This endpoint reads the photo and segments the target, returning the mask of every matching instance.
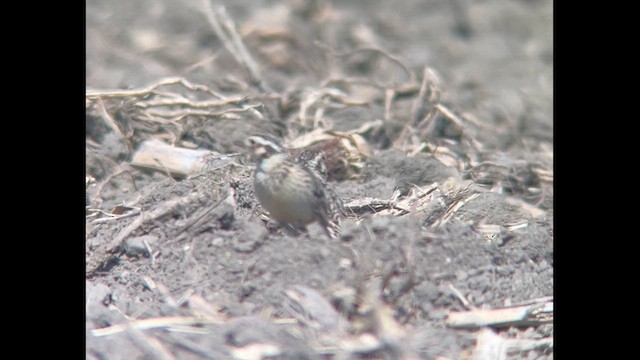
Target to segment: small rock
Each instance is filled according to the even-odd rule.
[[[251,253],[262,245],[263,245],[267,237],[267,235],[264,231],[262,227],[254,223],[247,222],[240,233],[233,239],[232,244],[233,248],[236,252],[245,253]]]
[[[103,284],[96,284],[86,281],[86,307],[87,313],[91,306],[104,306],[104,300],[109,298],[109,296],[111,293],[111,289]]]
[[[223,203],[214,210],[214,216],[217,220],[222,230],[231,230],[236,219],[235,215],[235,211],[234,207],[227,203]]]
[[[224,243],[224,239],[221,237],[215,237],[211,242],[211,246],[218,247],[222,247]]]
[[[145,242],[148,244],[149,248],[153,249],[153,247],[158,241],[158,237],[151,235],[146,235],[142,236],[126,239],[123,244],[122,247],[125,252],[126,256],[142,256],[140,255],[150,256]]]
[[[351,268],[353,265],[353,261],[347,258],[341,258],[339,262],[339,269],[343,270],[347,270]]]

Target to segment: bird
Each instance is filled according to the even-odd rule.
[[[272,219],[298,232],[306,231],[306,226],[314,222],[318,222],[328,237],[332,239],[338,238],[340,231],[340,218],[344,213],[342,201],[338,195],[328,186],[326,176],[326,166],[324,162],[324,154],[320,151],[303,151],[296,157],[292,157],[276,138],[269,135],[253,135],[246,138],[246,144],[257,162],[254,177],[254,190],[259,202],[269,213]]]
[[[304,150],[296,157],[297,161],[305,165],[320,182],[325,190],[325,195],[328,199],[329,204],[331,207],[329,214],[333,216],[334,221],[339,223],[339,218],[347,215],[342,199],[327,185],[328,172],[325,160],[325,154],[323,151],[313,150]]]

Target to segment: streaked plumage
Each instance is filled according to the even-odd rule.
[[[342,201],[333,191],[328,188],[326,180],[326,167],[324,163],[324,155],[320,152],[303,152],[295,159],[291,158],[286,150],[279,143],[276,139],[266,136],[252,136],[247,139],[247,144],[250,148],[257,162],[254,181],[255,193],[262,207],[268,211],[273,219],[296,229],[304,230],[308,224],[318,221],[327,235],[331,238],[337,238],[340,230],[339,217],[343,212]]]

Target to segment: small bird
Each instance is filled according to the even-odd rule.
[[[306,226],[316,221],[320,224],[327,236],[335,240],[339,235],[340,230],[339,217],[344,214],[342,200],[328,187],[326,179],[326,167],[324,163],[324,153],[314,151],[304,151],[296,158],[292,158],[284,147],[275,139],[269,136],[261,136],[255,135],[247,138],[246,142],[257,162],[255,173],[254,186],[256,195],[263,208],[269,211],[272,218],[281,224],[286,225],[298,231],[306,231]]]

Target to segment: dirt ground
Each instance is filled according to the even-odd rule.
[[[86,10],[87,29],[86,79],[87,83],[86,140],[87,209],[86,232],[86,357],[93,359],[292,359],[491,359],[553,359],[553,325],[549,320],[489,325],[503,350],[488,349],[484,329],[453,326],[452,313],[505,307],[553,297],[553,4],[551,0],[257,1],[222,1],[209,8],[206,1],[88,1]],[[281,137],[286,145],[323,129],[367,142],[333,165],[329,183],[350,209],[339,239],[329,240],[316,223],[309,227],[309,233],[295,236],[266,224],[253,195],[253,165],[242,142],[248,135],[265,132]],[[129,164],[143,141],[157,139],[180,148],[209,150],[229,155],[207,171],[183,178]],[[226,41],[216,34],[217,23],[228,36]]]

